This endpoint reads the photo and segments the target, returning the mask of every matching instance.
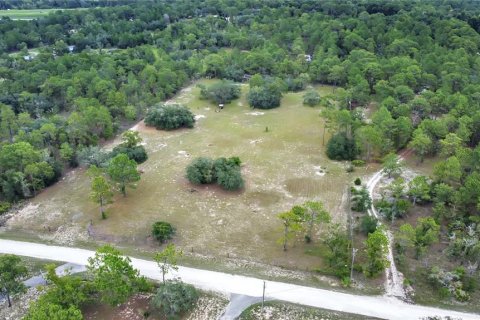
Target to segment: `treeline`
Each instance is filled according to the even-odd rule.
[[[2,0],[0,3],[0,10],[13,9],[66,9],[81,8],[104,7],[124,5],[128,5],[137,2],[134,0]]]

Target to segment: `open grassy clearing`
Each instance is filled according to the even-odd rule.
[[[323,122],[319,115],[319,109],[302,106],[302,92],[285,94],[280,108],[272,110],[251,110],[247,105],[244,95],[217,114],[214,105],[198,99],[199,89],[193,85],[183,90],[173,101],[187,104],[199,119],[194,129],[165,132],[145,127],[141,122],[135,127],[142,135],[150,159],[139,168],[144,172],[136,190],[130,190],[126,198],[118,196],[109,209],[109,218],[102,222],[98,209],[89,199],[90,181],[81,168],[68,173],[61,182],[44,191],[26,205],[6,226],[11,231],[31,230],[46,240],[62,243],[92,239],[113,242],[126,246],[150,250],[158,247],[149,237],[151,224],[155,221],[162,220],[172,223],[178,230],[174,242],[186,252],[223,258],[242,258],[292,268],[309,269],[322,265],[318,257],[304,254],[305,246],[301,240],[285,254],[277,242],[281,232],[281,225],[275,215],[307,200],[322,200],[337,222],[345,223],[346,182],[353,179],[345,172],[344,164],[328,160],[321,145]],[[229,193],[212,186],[191,186],[184,177],[185,167],[197,156],[222,157],[239,156],[244,164],[242,170],[246,183],[245,191]],[[360,176],[373,172],[373,168],[359,168],[355,174]],[[317,87],[321,94],[331,91],[331,87]],[[214,80],[203,80],[204,84]]]
[[[291,320],[295,319],[312,320],[350,320],[373,319],[377,319],[369,317],[347,313],[321,309],[307,307],[288,303],[275,301],[267,301],[262,312],[261,304],[255,304],[244,311],[239,318],[239,320]]]
[[[13,20],[31,20],[45,16],[52,12],[64,10],[79,10],[83,8],[79,8],[77,9],[16,9],[4,10],[0,10],[0,17],[8,17]]]

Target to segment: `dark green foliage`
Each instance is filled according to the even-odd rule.
[[[222,81],[214,84],[208,87],[200,85],[201,91],[201,98],[209,100],[217,104],[224,104],[229,103],[233,100],[239,98],[241,91],[240,86],[230,81]]]
[[[243,188],[244,184],[240,168],[241,161],[238,157],[224,158],[219,158],[214,161],[209,158],[200,157],[193,160],[186,170],[186,177],[191,183],[198,184],[203,184],[218,183],[223,189],[231,191]]]
[[[180,315],[184,314],[192,309],[199,297],[197,290],[192,286],[179,281],[166,281],[160,285],[154,297],[151,299],[151,307],[169,319],[179,319]]]
[[[354,187],[351,188],[351,205],[352,205],[351,209],[358,212],[367,212],[367,210],[371,207],[372,203],[369,193],[366,187],[362,187],[358,188]]]
[[[270,109],[274,108],[279,107],[282,95],[280,91],[271,88],[267,86],[263,86],[261,87],[255,87],[251,88],[248,94],[247,99],[251,107],[255,108],[264,109]]]
[[[133,160],[138,164],[140,164],[144,162],[148,159],[148,155],[144,147],[141,145],[136,146],[132,147],[128,147],[121,145],[115,147],[109,155],[110,158],[114,158],[116,156],[121,153],[126,154],[129,158],[129,159]]]
[[[353,160],[357,153],[354,139],[350,139],[343,133],[337,133],[328,141],[327,146],[327,155],[330,159],[335,160]]]
[[[158,129],[165,130],[172,130],[185,127],[186,128],[193,128],[195,121],[193,113],[186,107],[181,105],[175,104],[169,105],[162,105],[156,106],[149,110],[145,118],[145,123],[149,126],[153,126]]]
[[[335,275],[341,279],[348,277],[350,273],[350,269],[349,269],[351,258],[350,252],[351,244],[350,240],[348,239],[346,231],[342,229],[339,225],[331,225],[324,240],[324,244],[326,245],[328,249],[327,260],[329,268]]]
[[[378,221],[375,217],[367,215],[366,215],[361,218],[360,226],[360,230],[363,234],[367,235],[376,231],[378,223]]]
[[[172,238],[172,237],[175,233],[175,229],[170,223],[162,221],[157,221],[159,222],[155,222],[152,226],[152,234],[155,239],[161,243],[165,242],[167,240]]]
[[[357,177],[354,181],[354,183],[356,186],[360,186],[361,184],[361,179]]]

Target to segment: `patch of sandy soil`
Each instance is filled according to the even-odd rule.
[[[185,320],[195,320],[214,319],[218,319],[223,312],[227,305],[228,301],[225,297],[215,294],[210,294],[200,297],[198,300],[193,311],[187,316]]]
[[[0,303],[0,319],[5,320],[19,320],[23,318],[26,314],[30,305],[30,303],[37,300],[41,293],[40,291],[35,288],[29,288],[26,293],[16,296],[12,298],[12,307],[8,308],[7,302]]]

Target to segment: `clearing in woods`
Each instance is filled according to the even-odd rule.
[[[126,198],[118,195],[108,209],[108,220],[101,220],[98,207],[89,200],[90,180],[81,168],[68,173],[62,181],[44,191],[26,205],[7,225],[8,234],[31,231],[42,238],[59,243],[72,243],[77,240],[87,240],[89,236],[96,240],[103,240],[129,247],[150,250],[159,246],[149,237],[152,223],[160,220],[172,223],[178,230],[173,242],[187,252],[216,257],[242,258],[268,264],[304,269],[322,265],[318,257],[305,254],[306,247],[301,237],[285,254],[277,241],[282,232],[282,226],[276,215],[308,200],[321,200],[332,214],[335,222],[346,223],[346,187],[354,178],[374,172],[375,168],[358,168],[354,174],[346,174],[345,163],[329,161],[322,146],[323,121],[319,114],[321,107],[302,106],[303,92],[284,94],[281,107],[271,110],[253,110],[249,108],[245,98],[248,86],[242,86],[242,97],[225,106],[221,112],[216,112],[214,104],[198,99],[200,89],[193,84],[180,92],[171,102],[183,103],[190,107],[198,119],[195,128],[168,132],[146,127],[141,121],[133,128],[141,133],[150,159],[138,167],[143,173],[136,190],[129,190]],[[185,167],[198,156],[217,157],[239,156],[243,163],[242,172],[246,182],[245,189],[239,192],[226,192],[216,187],[191,185],[185,178]],[[322,86],[316,88],[322,96],[331,92],[334,88]],[[200,80],[206,85],[215,80]],[[118,139],[105,147],[110,149]]]
[[[47,15],[52,12],[63,10],[84,10],[84,8],[79,8],[75,9],[16,9],[4,10],[0,10],[0,17],[8,17],[13,20],[31,20],[39,18]]]

